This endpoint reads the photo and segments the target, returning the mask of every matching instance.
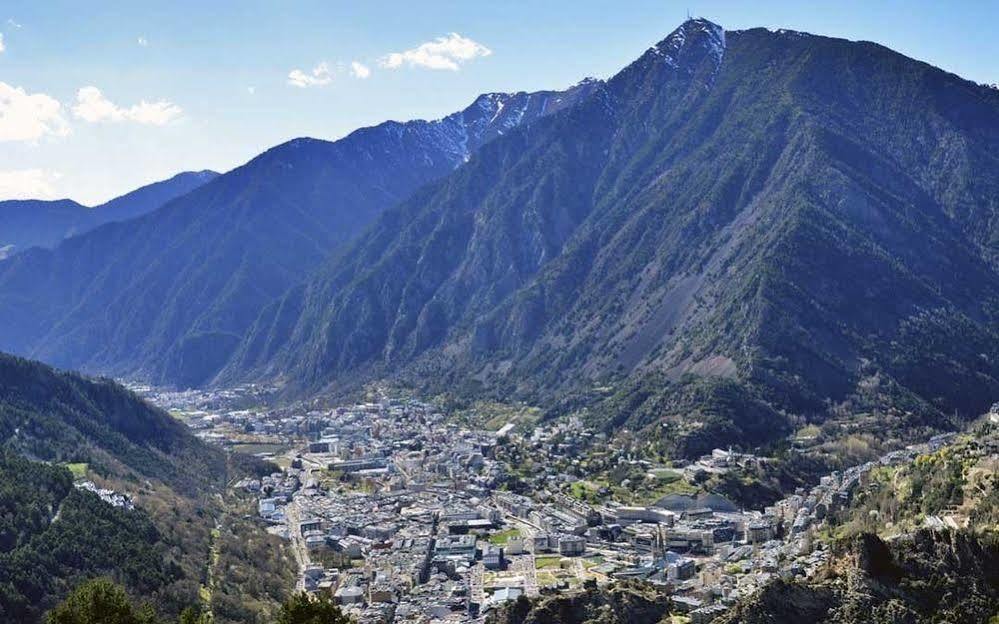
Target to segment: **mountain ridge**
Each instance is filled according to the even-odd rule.
[[[466,109],[435,121],[391,122],[355,132],[337,143],[297,139],[267,151],[243,166],[147,216],[68,241],[49,254],[37,253],[0,264],[0,314],[16,321],[0,334],[0,345],[60,363],[182,385],[280,380],[290,393],[344,392],[373,379],[390,377],[431,392],[460,389],[544,405],[574,404],[598,413],[607,429],[668,424],[686,454],[702,451],[701,444],[764,444],[785,434],[798,420],[823,420],[836,405],[873,400],[871,388],[905,397],[913,419],[944,429],[999,400],[999,93],[874,44],[768,29],[727,31],[705,19],[689,20],[607,81],[585,81],[570,93],[482,95]],[[636,390],[633,400],[608,401],[615,394]],[[109,263],[107,248],[121,248]]]
[[[555,111],[594,87],[587,81],[565,91],[482,96],[466,109],[436,121],[390,122],[356,131],[336,142],[299,138],[269,149],[242,166],[138,219],[106,225],[49,251],[35,250],[0,263],[0,313],[12,321],[0,334],[3,348],[64,366],[184,385],[198,385],[213,377],[261,309],[366,226],[374,216],[425,183],[450,172],[480,146],[515,125]]]
[[[995,323],[999,288],[994,248],[999,136],[999,98],[983,88],[874,44],[760,29],[724,32],[706,20],[692,20],[650,49],[580,104],[494,141],[460,170],[383,215],[353,246],[280,303],[263,339],[253,335],[245,342],[269,347],[229,366],[222,379],[278,377],[314,390],[343,388],[366,378],[393,375],[430,390],[471,384],[494,394],[547,402],[555,394],[665,371],[664,393],[686,375],[733,378],[748,396],[763,399],[777,411],[818,416],[829,403],[849,398],[872,373],[884,372],[931,407],[943,428],[951,411],[972,417],[999,398]],[[963,345],[943,337],[956,332],[970,337]],[[901,118],[908,120],[904,131],[892,131]],[[930,359],[937,379],[926,378]]]
[[[89,207],[70,199],[44,200],[10,200],[0,201],[0,213],[4,221],[4,228],[0,235],[0,248],[9,246],[8,253],[13,254],[35,246],[50,248],[66,238],[84,233],[106,223],[125,220],[139,216],[157,208],[172,199],[188,192],[218,176],[216,172],[208,170],[182,172],[166,179],[148,184],[98,205]]]

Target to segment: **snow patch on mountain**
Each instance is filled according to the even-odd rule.
[[[699,52],[706,51],[714,61],[717,70],[721,63],[726,46],[725,31],[721,26],[701,18],[688,20],[673,32],[666,39],[648,49],[647,54],[656,57],[673,69],[681,69],[681,66],[688,66],[686,60],[699,58]]]

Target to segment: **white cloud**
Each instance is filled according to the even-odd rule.
[[[6,21],[7,24],[16,29],[21,29],[23,25],[17,22],[12,18],[8,18]]]
[[[0,171],[0,200],[7,199],[51,199],[56,197],[56,190],[53,184],[62,176],[57,172],[36,168],[30,169]]]
[[[127,119],[143,124],[162,126],[172,121],[181,115],[182,109],[177,105],[167,101],[147,102],[143,100],[140,103],[129,108],[125,113]]]
[[[367,79],[371,74],[370,68],[363,64],[354,60],[351,64],[351,75],[356,78],[361,79]]]
[[[29,94],[23,89],[0,82],[0,141],[35,141],[47,135],[62,136],[69,134],[70,129],[66,120],[63,116],[60,103],[52,97],[42,93]]]
[[[254,86],[248,86],[246,89],[249,95],[254,95],[256,91],[256,87]]]
[[[0,33],[0,53],[4,52],[6,49],[4,42],[3,33]]]
[[[406,65],[412,67],[423,67],[428,69],[457,71],[461,65],[478,57],[484,57],[492,54],[491,50],[478,42],[455,33],[450,34],[422,44],[412,49],[401,52],[391,53],[381,58],[379,62],[382,67],[396,69]]]
[[[137,38],[137,44],[142,47],[148,47],[148,40],[144,37],[141,36]]]
[[[293,69],[288,75],[288,84],[296,87],[303,88],[315,86],[323,86],[329,84],[332,80],[332,74],[326,62],[321,62],[312,69],[309,74],[299,69]]]
[[[105,97],[97,87],[87,86],[78,90],[73,111],[74,116],[88,122],[94,123],[108,121],[114,122],[131,121],[136,123],[162,126],[178,118],[183,110],[177,105],[165,100],[150,102],[143,100],[130,107],[119,107]]]

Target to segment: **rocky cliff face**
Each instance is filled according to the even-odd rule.
[[[935,622],[978,624],[987,622],[999,612],[999,542],[994,534],[978,536],[963,532],[939,532],[924,530],[886,543],[871,534],[860,535],[851,541],[824,577],[802,582],[777,582],[717,620],[717,624],[759,624],[777,622],[792,622],[804,624],[884,624]]]

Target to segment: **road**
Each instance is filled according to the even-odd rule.
[[[294,499],[285,506],[285,513],[288,535],[291,542],[292,551],[299,567],[299,571],[298,578],[296,582],[296,591],[300,591],[304,590],[304,584],[303,579],[306,566],[311,563],[310,557],[303,538],[298,528],[301,521],[301,516],[298,501]]]

